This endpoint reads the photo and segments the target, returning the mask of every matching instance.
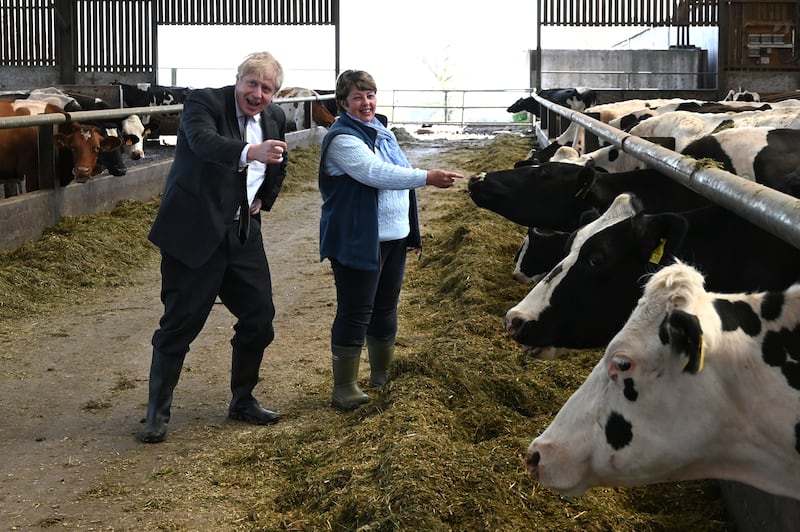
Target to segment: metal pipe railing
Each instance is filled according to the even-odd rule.
[[[705,167],[696,160],[612,127],[583,113],[564,107],[534,95],[535,99],[547,108],[597,135],[623,151],[636,157],[713,202],[733,212],[796,247],[800,249],[800,199],[717,168]]]

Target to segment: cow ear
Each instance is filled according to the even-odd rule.
[[[702,327],[697,316],[676,308],[668,314],[664,321],[664,328],[672,354],[684,360],[682,372],[694,374],[698,373],[703,369],[705,352]]]
[[[632,220],[637,242],[639,242],[642,254],[648,258],[649,262],[660,265],[667,263],[675,255],[682,244],[688,231],[688,221],[682,216],[672,213],[662,213],[650,215],[638,213]]]
[[[111,151],[121,146],[123,142],[121,138],[117,137],[104,137],[100,143],[100,148],[104,151]]]
[[[576,180],[576,190],[575,197],[581,199],[585,198],[587,194],[588,194],[595,179],[595,173],[592,168],[583,167],[580,171]]]

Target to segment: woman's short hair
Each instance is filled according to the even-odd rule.
[[[277,93],[284,81],[284,74],[282,66],[272,54],[268,52],[256,52],[248,55],[240,65],[237,70],[237,80],[249,74],[254,73],[261,79],[269,79],[275,83],[275,92]]]
[[[360,90],[377,92],[377,86],[373,77],[367,72],[359,70],[347,70],[339,74],[337,79],[335,93],[337,104],[342,108],[341,101],[346,100],[351,91],[354,87]]]

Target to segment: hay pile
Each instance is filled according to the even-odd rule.
[[[543,362],[525,357],[502,330],[502,316],[526,290],[511,279],[511,261],[524,229],[474,206],[465,192],[445,195],[426,216],[425,253],[419,261],[410,260],[402,298],[397,360],[392,369],[394,379],[379,397],[352,414],[326,412],[318,418],[310,417],[290,433],[266,431],[243,432],[238,441],[209,447],[186,458],[189,470],[156,472],[148,489],[153,508],[168,511],[176,493],[189,493],[187,505],[218,506],[226,530],[447,531],[503,530],[582,531],[718,531],[731,529],[715,483],[692,482],[633,489],[594,489],[581,499],[565,498],[538,486],[524,470],[523,454],[531,439],[545,428],[563,402],[582,381],[600,356],[598,351],[575,352],[557,361]],[[37,243],[0,258],[0,296],[3,321],[34,311],[49,298],[67,299],[77,291],[122,284],[130,272],[156,255],[144,238],[156,209],[154,204],[126,204],[102,218],[103,234],[97,234],[98,217],[66,220]],[[467,172],[507,168],[527,154],[531,139],[514,135],[502,135],[441,153],[439,167],[459,167]],[[315,188],[318,147],[292,151],[292,194]],[[89,496],[125,499],[130,493],[110,491]],[[164,523],[164,529],[181,530],[185,527]],[[225,508],[237,509],[227,522]],[[318,393],[329,394],[328,380]]]

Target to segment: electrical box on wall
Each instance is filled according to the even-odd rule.
[[[748,24],[745,29],[746,41],[746,56],[749,63],[768,68],[784,68],[795,59],[795,28],[791,23],[777,24]]]

